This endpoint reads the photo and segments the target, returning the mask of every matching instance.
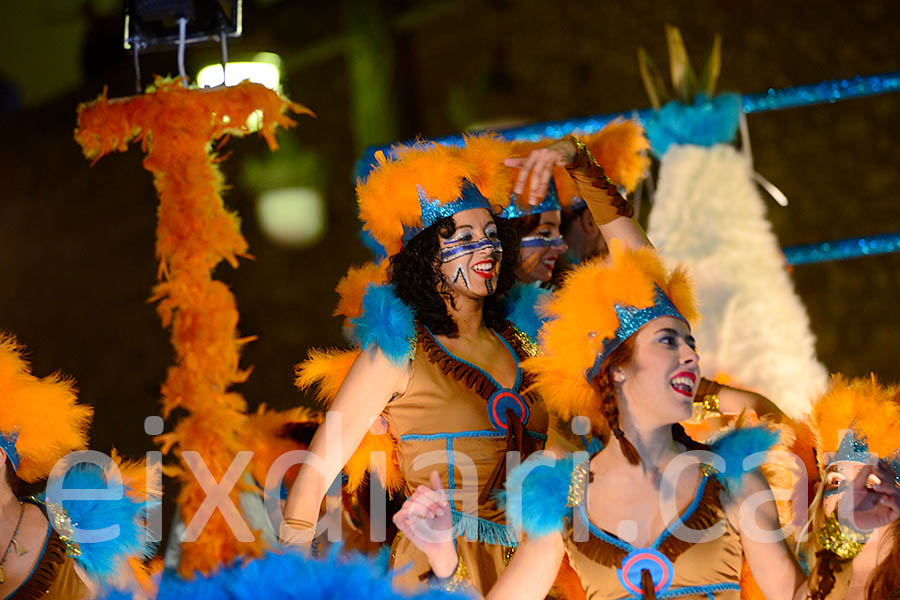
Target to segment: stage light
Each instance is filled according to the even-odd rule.
[[[324,233],[326,222],[324,200],[318,189],[310,187],[288,187],[269,190],[261,193],[256,203],[257,219],[264,234],[272,240],[281,245],[294,248],[310,246],[319,240]]]
[[[227,63],[224,73],[221,64],[209,65],[201,69],[196,80],[199,87],[214,87],[222,85],[232,86],[246,80],[258,83],[276,91],[280,91],[280,59],[277,55],[270,53],[259,53],[250,61]]]

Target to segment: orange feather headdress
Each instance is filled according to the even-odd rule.
[[[560,290],[538,308],[550,320],[540,329],[539,340],[543,354],[524,361],[523,367],[533,375],[535,387],[552,411],[565,420],[581,415],[590,417],[595,426],[604,423],[590,383],[590,374],[617,345],[632,335],[643,325],[660,316],[675,316],[690,322],[697,321],[697,314],[692,290],[685,273],[680,268],[668,274],[652,248],[628,249],[620,240],[612,240],[607,260],[595,259],[576,268],[567,275]]]
[[[23,357],[22,348],[12,336],[0,336],[0,445],[5,451],[19,478],[30,483],[47,477],[56,462],[70,452],[85,449],[93,411],[91,407],[78,404],[74,381],[59,374],[53,374],[39,379],[32,374],[29,365]]]
[[[581,141],[586,145],[597,162],[604,170],[611,181],[625,189],[626,193],[632,193],[649,170],[650,159],[647,153],[650,145],[644,133],[643,127],[635,121],[618,119],[607,125],[597,133],[580,137]],[[583,200],[579,196],[577,187],[570,177],[562,177],[554,174],[560,201],[564,209],[574,209],[583,204]],[[564,168],[556,168],[564,173]]]
[[[395,255],[412,236],[440,219],[470,208],[482,207],[499,212],[508,205],[512,181],[508,168],[504,166],[503,160],[510,156],[508,144],[493,136],[466,137],[463,147],[447,146],[434,143],[420,143],[410,146],[398,146],[392,149],[390,158],[378,152],[373,170],[365,181],[359,181],[356,188],[360,215],[364,228],[385,250],[388,256]]]
[[[864,463],[874,455],[878,457],[890,457],[900,450],[900,404],[896,395],[897,389],[883,387],[874,376],[849,380],[837,374],[832,376],[828,391],[813,404],[811,420],[815,435],[817,454],[820,469],[824,470],[830,463],[845,460]]]

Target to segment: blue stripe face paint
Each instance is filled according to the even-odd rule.
[[[558,235],[553,237],[549,237],[538,235],[533,235],[520,238],[519,245],[520,248],[560,248],[564,246],[565,242],[563,237]]]
[[[441,254],[441,259],[442,263],[446,263],[467,255],[473,254],[484,248],[492,248],[495,254],[502,253],[502,246],[499,240],[492,240],[487,238],[483,238],[475,243],[466,243],[451,247],[442,249]]]

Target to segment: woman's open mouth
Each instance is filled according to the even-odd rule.
[[[485,279],[490,279],[494,274],[495,260],[484,260],[476,263],[471,267],[474,272]]]
[[[694,387],[696,383],[697,377],[693,372],[683,371],[676,374],[670,381],[671,386],[676,392],[692,399],[694,392]]]

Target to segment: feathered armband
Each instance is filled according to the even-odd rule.
[[[146,559],[156,551],[148,532],[149,515],[160,507],[159,473],[148,473],[144,462],[122,462],[113,451],[112,460],[102,468],[94,461],[70,462],[61,474],[52,473],[45,493],[38,498],[45,506],[50,522],[65,545],[68,553],[90,578],[100,583],[106,583],[113,579],[130,558]]]

